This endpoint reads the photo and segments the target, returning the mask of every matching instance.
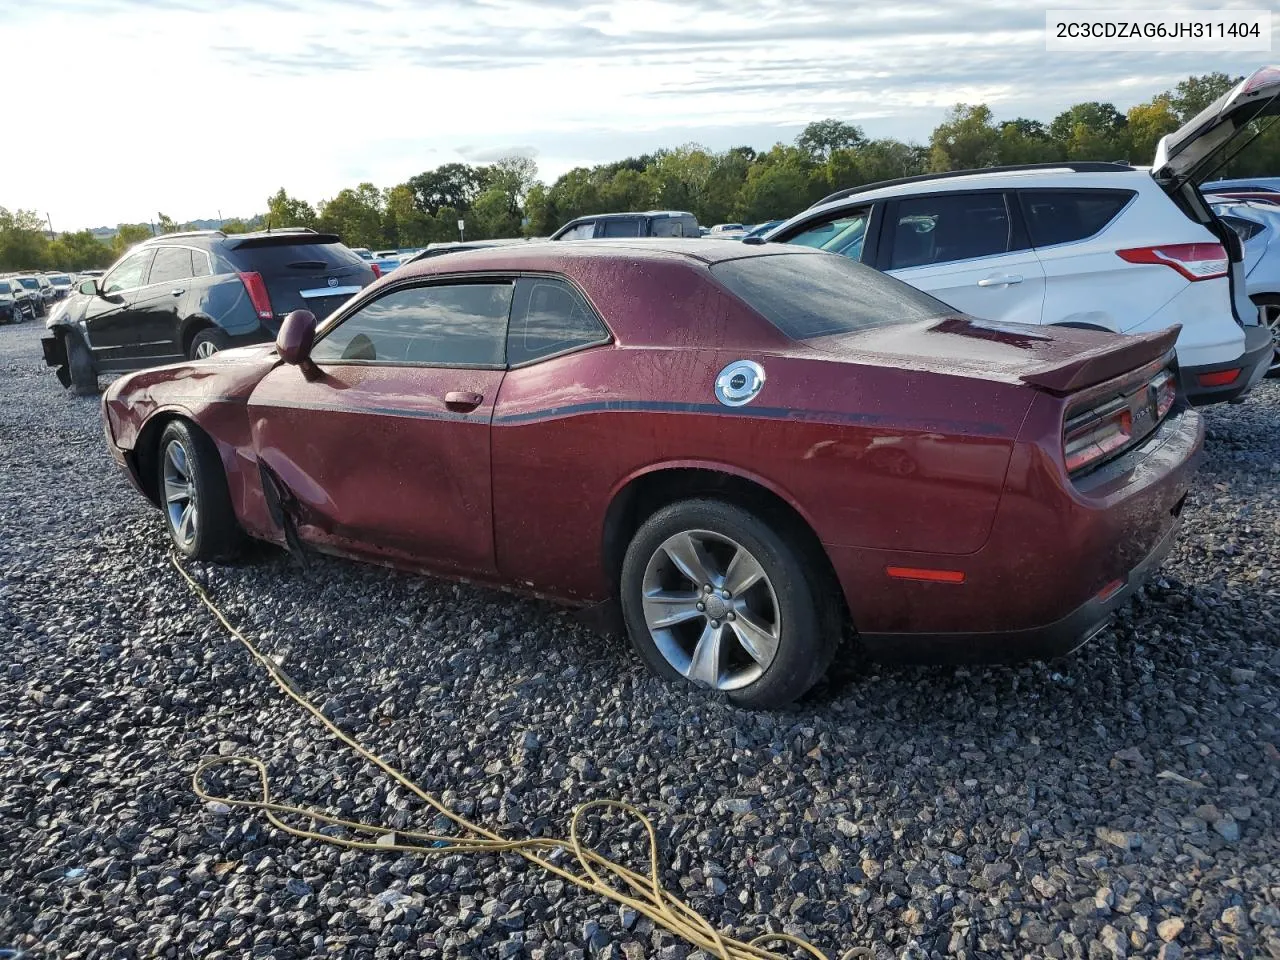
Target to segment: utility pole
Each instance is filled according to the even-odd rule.
[[[51,241],[55,239],[55,235],[51,220],[51,215],[46,211],[46,218],[49,228],[49,236]]]

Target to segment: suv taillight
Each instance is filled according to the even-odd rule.
[[[374,275],[375,280],[381,278],[383,274],[381,269],[379,265],[375,263],[369,263]]]
[[[1228,261],[1226,249],[1219,243],[1185,243],[1117,250],[1117,255],[1128,262],[1139,264],[1160,264],[1173,268],[1190,281],[1207,280],[1226,276],[1228,271]]]
[[[273,319],[273,312],[266,286],[260,273],[256,272],[240,272],[239,276],[244,286],[256,313],[259,319],[268,320]]]

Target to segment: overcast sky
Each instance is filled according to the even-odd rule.
[[[1047,120],[1070,103],[1101,98],[1126,108],[1194,72],[1248,72],[1271,54],[1045,53],[1044,12],[1050,7],[1124,9],[1117,3],[952,0],[944,4],[866,0],[186,0],[0,0],[4,89],[10,112],[0,164],[0,206],[49,212],[56,230],[150,220],[160,210],[178,220],[257,213],[279,186],[314,203],[365,179],[386,187],[447,161],[484,162],[515,151],[532,155],[547,182],[570,168],[694,141],[716,148],[790,141],[807,121],[833,116],[858,123],[871,135],[923,140],[952,103],[986,101],[1001,119],[1020,115]],[[1262,7],[1248,0],[1205,7]]]

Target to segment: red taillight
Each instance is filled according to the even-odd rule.
[[[1280,68],[1270,66],[1260,68],[1251,75],[1243,87],[1242,94],[1248,94],[1264,86],[1280,83]]]
[[[258,272],[241,272],[239,275],[257,315],[260,319],[269,320],[273,318],[273,313],[267,289],[264,280]]]
[[[378,264],[374,263],[370,263],[370,266],[373,272],[375,279],[381,278],[382,274],[381,269]]]
[[[1064,437],[1064,456],[1068,472],[1074,473],[1126,445],[1132,437],[1132,416],[1127,404],[1122,408],[1109,413],[1086,414],[1080,423],[1068,422]]]
[[[1228,262],[1226,250],[1220,243],[1185,243],[1117,250],[1117,255],[1128,262],[1138,264],[1158,264],[1173,268],[1190,281],[1206,280],[1227,276]]]
[[[1211,373],[1199,374],[1197,378],[1201,387],[1215,387],[1228,385],[1237,380],[1242,368],[1235,368]]]

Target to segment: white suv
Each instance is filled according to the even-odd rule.
[[[1280,112],[1280,68],[1260,70],[1160,144],[1151,170],[1112,163],[1065,163],[915,177],[837,192],[771,231],[764,241],[797,243],[842,254],[883,270],[971,315],[990,320],[1097,328],[1122,333],[1150,332],[1182,324],[1176,347],[1183,391],[1194,404],[1242,398],[1267,372],[1272,351],[1270,336],[1245,292],[1240,239],[1214,216],[1195,187],[1198,173],[1210,172],[1224,150],[1253,135],[1249,121],[1264,113]]]

